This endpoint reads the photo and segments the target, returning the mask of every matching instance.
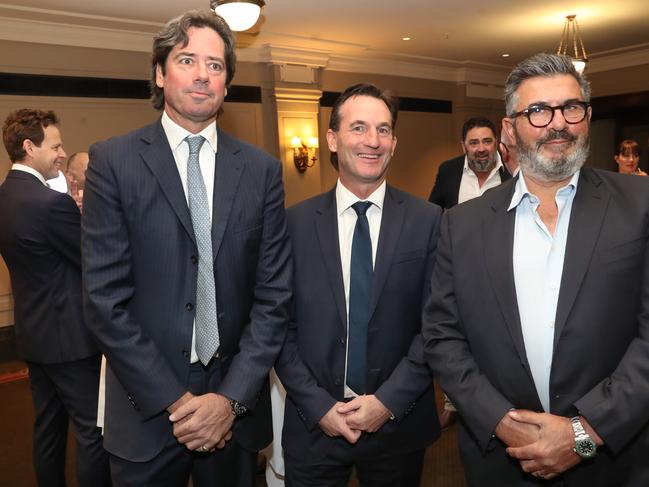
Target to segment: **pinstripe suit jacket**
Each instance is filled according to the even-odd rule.
[[[82,249],[85,307],[88,324],[108,358],[106,393],[105,447],[112,453],[132,461],[146,461],[156,455],[172,432],[166,409],[187,390],[197,274],[197,249],[189,211],[174,159],[160,121],[136,131],[92,146],[84,196]],[[284,340],[286,327],[286,307],[290,297],[290,253],[285,220],[281,165],[267,154],[219,131],[215,173],[212,233],[221,366],[225,373],[217,392],[247,405],[252,411],[235,422],[233,438],[251,451],[262,447],[272,440],[267,375]]]

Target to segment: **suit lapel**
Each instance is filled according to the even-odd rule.
[[[554,349],[556,346],[578,293],[582,282],[591,263],[592,256],[599,236],[609,200],[609,195],[599,189],[601,182],[596,173],[585,168],[581,172],[572,208],[566,245],[560,292],[555,323]]]
[[[387,186],[382,213],[378,243],[372,287],[370,310],[369,316],[371,320],[387,278],[401,232],[401,228],[404,220],[405,206],[402,198],[399,198],[395,195],[390,186]]]
[[[520,357],[522,363],[527,364],[527,357],[522,333],[515,286],[513,268],[513,248],[515,217],[516,211],[507,211],[515,185],[511,184],[511,191],[498,191],[498,199],[491,204],[492,215],[482,221],[482,233],[484,241],[484,253],[482,257],[485,263],[492,287],[503,316],[511,338]],[[529,372],[529,366],[525,368]]]
[[[148,145],[141,152],[141,156],[148,167],[158,182],[161,189],[190,238],[195,241],[194,234],[186,198],[175,161],[167,138],[159,121],[150,126],[150,131],[144,134],[141,139]]]
[[[314,222],[318,241],[337,309],[339,314],[342,325],[346,328],[347,324],[347,314],[341,265],[339,241],[335,188],[323,196],[321,208],[316,209],[314,216]]]
[[[215,171],[212,225],[212,248],[215,260],[218,253],[237,192],[244,166],[244,162],[240,154],[240,149],[236,141],[219,129],[217,141],[218,147],[215,163]]]

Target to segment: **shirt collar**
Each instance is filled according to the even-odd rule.
[[[22,164],[18,163],[14,163],[11,169],[29,173],[36,177],[44,186],[49,186],[46,181],[42,174],[33,168],[29,166]]]
[[[495,166],[490,173],[489,176],[490,177],[497,171],[499,171],[503,166],[502,160],[499,152],[496,152],[496,162]],[[471,171],[473,174],[473,170],[469,167],[468,161],[468,158],[465,154],[464,161],[463,172]]]
[[[216,154],[217,148],[217,138],[216,121],[214,121],[197,134],[193,134],[182,127],[172,120],[164,110],[161,120],[161,123],[172,150],[175,151],[184,141],[186,137],[191,136],[200,135],[204,137],[212,150]]]
[[[507,212],[517,207],[525,197],[527,197],[531,195],[527,187],[522,169],[519,173],[517,181],[515,186],[515,190],[508,208]],[[558,194],[567,188],[571,188],[573,190],[577,188],[578,181],[580,173],[580,169],[573,174],[573,175],[568,183],[557,191]]]
[[[359,197],[354,194],[342,184],[339,178],[336,187],[336,196],[337,212],[339,216],[354,204],[360,200]],[[386,191],[386,184],[385,180],[363,201],[368,201],[382,210]]]

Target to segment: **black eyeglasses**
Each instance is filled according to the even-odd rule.
[[[535,127],[540,128],[546,127],[552,122],[556,110],[561,110],[563,116],[567,123],[572,124],[576,124],[581,122],[585,119],[590,103],[579,101],[572,101],[563,105],[555,106],[543,105],[545,104],[532,105],[523,110],[513,114],[510,118],[515,118],[522,115],[526,116],[530,124]]]

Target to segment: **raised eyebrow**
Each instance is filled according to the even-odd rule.
[[[175,56],[174,57],[188,56],[189,57],[195,57],[196,55],[195,53],[188,51],[182,50],[178,52],[177,52]]]

